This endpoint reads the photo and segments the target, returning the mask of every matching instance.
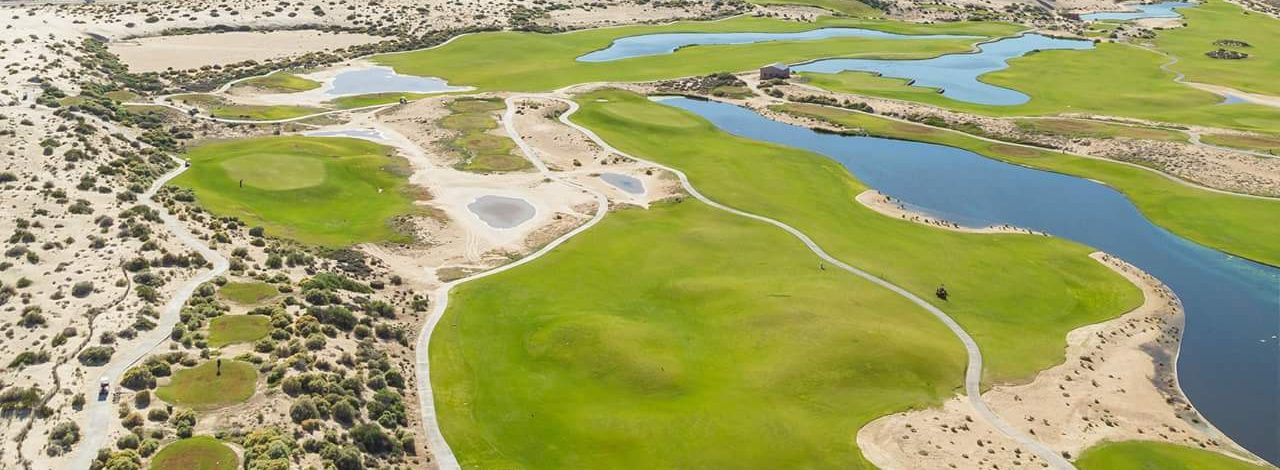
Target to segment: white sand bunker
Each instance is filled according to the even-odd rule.
[[[507,229],[514,228],[532,219],[536,213],[536,208],[524,199],[492,195],[483,195],[467,205],[468,209],[489,226],[498,229]]]

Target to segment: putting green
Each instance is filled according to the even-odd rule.
[[[252,282],[229,282],[219,288],[218,294],[226,299],[239,304],[246,305],[252,305],[277,295],[279,292],[273,285],[260,281]]]
[[[215,409],[247,401],[255,392],[258,374],[253,365],[246,362],[228,359],[223,361],[220,375],[215,360],[210,360],[195,367],[178,370],[173,374],[169,384],[157,388],[155,396],[168,403],[201,411]]]
[[[1075,463],[1080,470],[1259,470],[1270,468],[1253,464],[1213,452],[1195,448],[1158,442],[1136,441],[1105,443],[1086,450]]]
[[[266,336],[271,331],[270,318],[264,315],[239,315],[222,315],[211,320],[209,324],[208,346],[216,348],[229,344],[253,342]]]
[[[946,231],[883,216],[853,200],[866,188],[835,161],[812,153],[732,136],[692,113],[654,103],[637,94],[608,90],[578,96],[581,109],[571,119],[593,130],[622,151],[684,170],[695,187],[712,199],[746,211],[778,219],[808,234],[830,254],[878,275],[932,301],[962,324],[975,337],[985,356],[987,383],[1023,380],[1063,360],[1066,333],[1072,329],[1115,317],[1141,304],[1141,293],[1137,288],[1087,256],[1092,249],[1066,240],[1036,236],[968,234]],[[943,282],[953,292],[964,292],[945,303],[932,295]],[[1036,302],[1025,302],[1027,293],[1035,293]]]
[[[366,141],[348,138],[263,137],[210,143],[190,149],[186,156],[192,164],[190,169],[172,181],[174,185],[192,189],[201,205],[215,214],[238,217],[250,225],[264,226],[269,234],[323,246],[342,246],[363,242],[405,239],[388,224],[394,217],[412,212],[411,198],[402,191],[406,186],[406,162],[389,157],[391,149]],[[240,179],[246,180],[243,188],[239,184]]]
[[[534,91],[549,90],[580,83],[611,81],[644,81],[749,69],[773,62],[796,62],[824,57],[843,56],[892,58],[924,58],[950,52],[967,52],[978,39],[910,40],[843,38],[809,41],[781,41],[742,45],[695,46],[683,48],[673,54],[595,63],[575,61],[579,56],[608,46],[614,39],[635,35],[678,32],[790,32],[841,26],[869,28],[904,34],[961,34],[990,37],[1016,33],[1024,27],[1006,23],[965,22],[918,24],[880,20],[822,18],[812,24],[743,16],[714,22],[681,22],[665,25],[649,25],[594,29],[558,34],[544,34],[521,32],[490,32],[459,37],[447,44],[431,49],[375,56],[374,62],[393,67],[400,73],[441,77],[452,84],[476,86],[480,91]]]
[[[854,436],[865,422],[892,412],[935,405],[952,396],[961,383],[966,358],[959,342],[931,315],[898,295],[838,269],[819,269],[819,260],[792,236],[772,226],[719,211],[692,200],[613,212],[602,222],[534,262],[458,287],[430,343],[431,378],[442,431],[464,468],[639,468],[871,468],[855,447]]]
[[[215,438],[207,436],[197,436],[180,440],[167,445],[158,452],[150,463],[149,468],[153,470],[235,470],[238,466],[238,458],[236,454],[231,448]]]
[[[1156,173],[1109,161],[1072,156],[1044,150],[992,143],[964,135],[857,113],[809,105],[786,105],[784,109],[847,126],[864,129],[875,135],[937,143],[965,149],[997,159],[1017,164],[1101,181],[1121,191],[1153,222],[1181,236],[1220,250],[1272,265],[1280,265],[1280,226],[1256,222],[1262,220],[1273,220],[1280,211],[1280,200],[1243,197],[1204,190],[1178,183]]]

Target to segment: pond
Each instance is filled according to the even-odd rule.
[[[1061,49],[1080,50],[1094,48],[1092,41],[1052,38],[1037,34],[1027,34],[978,45],[980,51],[976,53],[951,54],[930,59],[916,60],[852,59],[825,59],[794,66],[791,70],[799,72],[836,73],[846,71],[872,72],[885,76],[913,80],[913,85],[942,89],[942,95],[955,100],[988,105],[1016,105],[1026,103],[1030,98],[1024,93],[978,81],[981,75],[1008,67],[1008,60],[1041,50]]]
[[[615,173],[603,173],[598,176],[606,182],[629,194],[642,195],[646,192],[642,181],[634,177],[627,175]]]
[[[824,134],[767,119],[752,111],[727,104],[672,98],[661,102],[699,114],[730,134],[809,150],[836,160],[867,185],[937,216],[969,226],[1011,224],[1074,240],[1121,257],[1165,282],[1182,300],[1186,313],[1186,324],[1177,365],[1179,382],[1195,407],[1223,432],[1256,454],[1274,463],[1280,462],[1280,368],[1280,269],[1234,257],[1183,239],[1149,222],[1123,194],[1093,181],[1004,163],[964,150],[938,145],[879,138]]]
[[[1174,9],[1195,6],[1195,3],[1185,2],[1163,2],[1152,4],[1127,4],[1123,6],[1134,9],[1126,12],[1098,12],[1079,15],[1083,21],[1095,21],[1112,20],[1125,21],[1148,18],[1177,18],[1183,16]]]
[[[489,226],[498,229],[508,229],[516,227],[529,220],[536,214],[536,208],[523,199],[503,196],[489,195],[483,195],[467,205],[468,209]]]
[[[753,33],[749,32],[727,33],[660,33],[625,37],[614,40],[609,47],[580,56],[576,59],[581,62],[604,62],[638,57],[670,54],[681,48],[696,45],[717,45],[748,44],[775,41],[801,41],[843,37],[853,37],[877,39],[940,39],[977,38],[973,36],[941,35],[905,35],[860,28],[833,27],[816,29],[802,32],[780,33]]]
[[[392,68],[384,66],[371,66],[361,68],[346,70],[337,73],[326,85],[324,94],[332,97],[379,93],[397,92],[414,93],[435,93],[466,90],[470,87],[457,87],[449,85],[446,81],[433,77],[423,77],[397,74]]]

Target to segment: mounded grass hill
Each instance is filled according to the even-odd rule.
[[[153,470],[235,470],[238,466],[238,459],[235,452],[229,447],[217,439],[209,436],[196,436],[174,442],[161,449],[153,458],[150,463],[149,468]]]
[[[430,344],[431,377],[442,430],[464,468],[871,468],[855,448],[854,435],[865,422],[892,412],[935,405],[952,396],[963,377],[965,356],[958,340],[936,319],[904,298],[849,273],[819,266],[819,259],[792,236],[773,226],[722,212],[692,200],[613,212],[600,224],[530,264],[459,286]]]
[[[238,217],[249,224],[265,227],[268,234],[322,246],[342,246],[364,242],[401,239],[405,236],[395,232],[390,224],[393,218],[413,211],[411,197],[406,191],[407,163],[392,156],[389,148],[366,141],[348,138],[263,137],[209,143],[190,149],[186,156],[192,167],[171,182],[177,186],[192,189],[199,203],[214,214]]]
[[[167,403],[200,411],[220,408],[247,401],[255,392],[258,374],[253,365],[246,362],[227,359],[222,360],[221,374],[217,373],[216,358],[194,367],[175,371],[169,383],[156,389],[156,396]]]
[[[1107,443],[1087,449],[1075,463],[1080,470],[1259,470],[1268,468],[1209,451],[1195,448],[1164,443],[1140,441],[1127,441],[1115,443]]]
[[[638,94],[607,89],[577,97],[581,109],[571,119],[591,129],[620,150],[686,171],[692,183],[710,198],[742,210],[778,219],[808,234],[834,256],[909,289],[950,314],[972,334],[985,355],[987,383],[1026,380],[1040,370],[1062,361],[1067,331],[1117,316],[1141,304],[1140,290],[1087,256],[1091,248],[1066,240],[1026,235],[965,234],[938,229],[881,215],[855,201],[856,195],[868,189],[836,162],[817,154],[729,135],[692,113],[655,103]],[[934,298],[934,290],[944,282],[950,292],[964,292],[945,303]],[[1027,303],[1025,295],[1035,295],[1037,302]]]
[[[209,323],[208,346],[215,348],[229,344],[253,342],[266,336],[270,331],[270,317],[263,315],[253,315],[236,314],[232,315],[224,315],[213,318]]]
[[[321,83],[290,73],[279,72],[267,76],[254,78],[241,82],[237,85],[244,85],[279,93],[300,92],[315,89],[320,87]]]

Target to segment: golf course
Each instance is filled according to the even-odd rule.
[[[155,393],[158,398],[173,405],[200,411],[212,410],[244,402],[254,395],[258,373],[251,363],[233,360],[215,360],[207,361],[195,367],[183,369],[174,372],[169,384],[159,387]],[[221,361],[221,368],[217,365]]]
[[[149,468],[156,470],[235,470],[238,466],[238,459],[235,451],[217,439],[209,436],[195,436],[170,443],[159,451],[152,460]]]

